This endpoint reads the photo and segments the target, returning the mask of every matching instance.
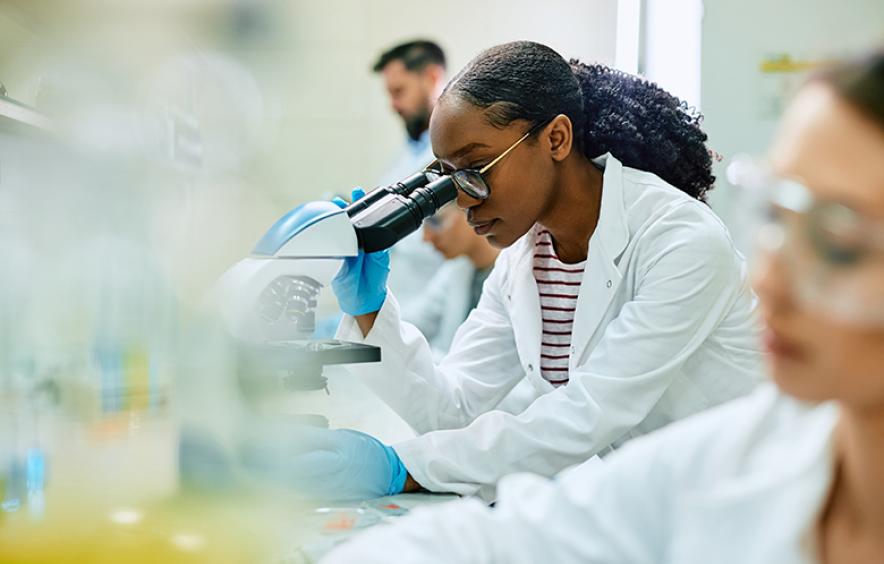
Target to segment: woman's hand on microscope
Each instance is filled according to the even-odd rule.
[[[386,298],[387,290],[386,285],[390,267],[390,256],[387,250],[367,254],[361,251],[356,257],[345,258],[343,265],[331,284],[342,310],[355,318],[365,336],[373,325],[374,321]],[[350,193],[354,202],[366,194],[360,187]],[[343,208],[347,206],[347,202],[340,198],[335,198],[333,202]]]

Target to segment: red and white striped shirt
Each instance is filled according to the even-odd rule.
[[[541,376],[556,387],[568,382],[569,376],[568,369],[572,330],[578,295],[584,272],[586,261],[574,264],[567,264],[560,261],[555,252],[549,231],[538,226],[535,232],[535,244],[533,262],[533,275],[538,287],[542,316],[541,365]]]

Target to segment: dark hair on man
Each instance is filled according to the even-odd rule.
[[[394,61],[402,61],[406,69],[413,72],[421,71],[431,64],[436,64],[445,67],[445,54],[441,47],[434,42],[427,40],[416,40],[398,45],[382,53],[373,67],[373,72],[380,72],[389,64]]]
[[[599,64],[587,65],[575,60],[567,61],[550,47],[533,42],[519,41],[493,47],[481,53],[450,81],[442,96],[456,96],[486,110],[489,122],[501,128],[516,120],[526,120],[530,128],[542,124],[562,113],[572,121],[576,147],[590,159],[609,152],[626,166],[650,172],[702,202],[716,180],[711,171],[712,157],[705,144],[707,136],[700,127],[702,117],[681,100],[649,81]]]
[[[849,60],[834,65],[819,72],[811,81],[817,80],[826,84],[851,105],[880,126],[884,128],[884,48],[877,51]]]

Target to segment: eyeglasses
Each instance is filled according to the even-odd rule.
[[[772,191],[768,217],[768,226],[759,233],[759,244],[763,251],[779,253],[791,272],[791,281],[798,296],[807,306],[820,308],[845,321],[862,325],[884,326],[884,223],[868,219],[856,210],[841,203],[816,200],[803,184],[782,178]]]
[[[779,257],[786,268],[795,294],[805,306],[821,310],[845,321],[862,325],[884,326],[884,222],[868,218],[856,209],[839,202],[816,198],[804,184],[794,179],[779,177],[752,162],[745,161],[739,164],[741,176],[734,183],[751,192],[743,195],[742,207],[749,206],[756,218],[758,247],[767,258]]]
[[[800,231],[816,260],[823,262],[832,268],[844,269],[858,266],[877,253],[884,253],[884,225],[861,216],[856,210],[838,202],[820,201],[814,198],[805,186],[795,180],[779,179],[770,194],[769,219],[781,224],[790,224]]]
[[[479,200],[487,200],[490,196],[490,189],[484,175],[526,139],[550,122],[546,121],[534,126],[502,153],[486,165],[478,169],[468,168],[454,170],[448,174],[452,179],[456,187],[472,198]],[[439,175],[445,175],[440,160],[436,159],[425,167],[425,171]]]

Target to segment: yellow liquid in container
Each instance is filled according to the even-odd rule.
[[[7,564],[113,564],[257,563],[286,561],[285,555],[293,553],[299,544],[299,515],[303,514],[297,507],[278,500],[261,502],[238,498],[193,498],[180,497],[146,507],[110,507],[101,509],[83,502],[54,504],[48,501],[45,515],[38,520],[24,511],[0,516],[0,562]]]

